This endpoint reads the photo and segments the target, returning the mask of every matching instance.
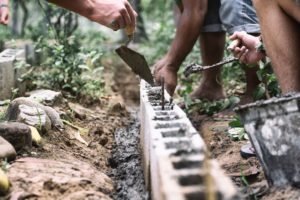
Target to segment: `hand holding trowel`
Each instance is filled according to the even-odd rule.
[[[152,75],[148,64],[144,56],[126,46],[132,41],[135,29],[135,27],[126,27],[125,30],[126,34],[128,37],[128,41],[123,45],[116,49],[116,52],[121,58],[132,70],[135,73],[151,85],[154,85],[154,80]]]

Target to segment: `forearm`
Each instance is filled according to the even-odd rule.
[[[193,11],[191,12],[185,9],[181,15],[180,19],[178,23],[175,37],[168,52],[168,56],[172,64],[178,68],[179,68],[181,64],[192,49],[198,38],[200,34],[202,25],[203,24],[204,16],[206,12],[206,8],[201,8],[201,10]],[[207,6],[203,4],[202,6]]]
[[[92,13],[93,7],[93,0],[83,0],[85,1],[79,0],[71,0],[73,1],[67,0],[48,0],[48,2],[50,2],[64,8],[72,11],[86,17],[88,16],[91,11]]]
[[[9,4],[9,0],[0,0],[0,4],[3,5],[8,5]]]

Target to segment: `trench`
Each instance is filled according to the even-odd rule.
[[[115,183],[115,192],[112,196],[113,199],[120,200],[145,200],[149,199],[149,195],[147,190],[146,190],[143,172],[142,166],[142,162],[139,132],[140,130],[140,124],[136,112],[132,112],[130,117],[130,121],[127,127],[118,128],[115,132],[115,144],[114,144],[111,157],[109,159],[109,163],[112,169],[110,176],[114,179]]]
[[[142,155],[140,139],[140,124],[138,116],[139,106],[139,86],[139,81],[127,66],[126,68],[123,64],[116,64],[113,78],[114,82],[114,86],[117,91],[122,97],[128,110],[130,110],[129,121],[126,126],[116,129],[114,136],[114,144],[111,152],[111,156],[108,160],[111,170],[108,175],[114,180],[115,193],[111,195],[112,199],[119,200],[146,200],[150,199],[150,195],[146,188],[142,164]]]

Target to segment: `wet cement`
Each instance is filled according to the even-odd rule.
[[[140,124],[135,116],[132,119],[128,126],[123,128],[117,129],[115,133],[115,139],[116,143],[114,147],[113,146],[112,156],[109,160],[109,164],[110,164],[112,168],[111,177],[113,177],[115,182],[116,193],[112,195],[112,198],[116,200],[149,200],[149,195],[146,189],[142,167],[142,165],[139,133],[140,131]]]

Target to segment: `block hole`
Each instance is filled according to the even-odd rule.
[[[151,103],[157,103],[161,101],[161,94],[157,93],[159,94],[148,95],[148,99],[150,102]]]
[[[165,144],[167,149],[190,149],[191,145],[191,142],[189,141],[180,141],[176,142],[168,142]]]
[[[177,115],[169,115],[165,116],[155,116],[153,120],[158,121],[170,121],[179,119],[179,116]]]
[[[185,199],[188,200],[197,200],[206,199],[206,196],[204,192],[192,192],[194,193],[189,193],[185,195]]]
[[[174,115],[178,115],[174,112],[160,111],[158,111],[154,113],[156,114],[154,115],[159,116],[163,116]]]
[[[181,128],[179,127],[183,126],[185,125],[183,123],[158,123],[155,128],[157,129],[170,128]]]
[[[193,155],[202,154],[203,152],[202,150],[198,149],[180,149],[178,150],[174,153],[171,154],[171,156],[184,156]]]
[[[200,161],[195,161],[181,160],[183,161],[175,162],[172,163],[174,168],[179,170],[182,169],[194,169],[201,168],[203,163]]]
[[[161,132],[161,133],[164,138],[175,137],[185,137],[186,135],[186,130],[184,129],[177,129],[179,130],[164,131]]]
[[[167,105],[165,107],[164,105],[164,110],[162,110],[162,106],[153,106],[154,111],[168,111],[173,110],[173,107],[175,106],[171,105],[172,106]]]
[[[206,199],[208,198],[208,194],[206,192],[202,192],[198,191],[200,192],[194,192],[186,194],[185,195],[185,199],[188,200],[195,200]],[[223,199],[221,194],[219,193],[221,192],[217,192],[216,194],[215,192],[215,195],[213,199],[220,200],[218,199]]]
[[[178,181],[181,186],[189,186],[202,185],[204,181],[202,176],[198,175],[186,175],[188,176],[183,176],[179,177]]]

